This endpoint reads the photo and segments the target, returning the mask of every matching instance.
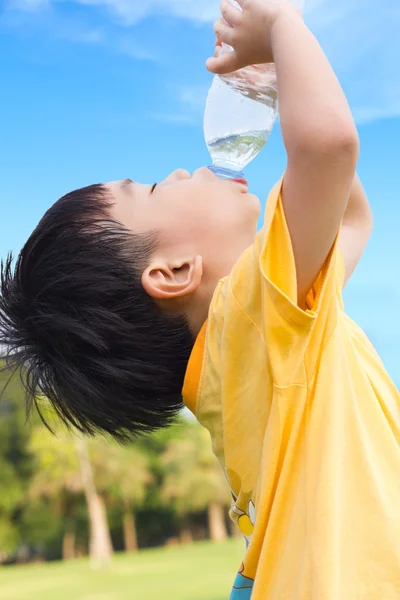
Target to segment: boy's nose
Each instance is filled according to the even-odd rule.
[[[186,170],[182,169],[176,169],[172,174],[176,179],[181,180],[186,179],[190,179],[191,177],[190,173]]]

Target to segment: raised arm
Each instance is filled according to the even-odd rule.
[[[337,236],[346,211],[354,180],[359,151],[359,141],[356,128],[346,98],[334,73],[318,42],[303,22],[298,12],[287,7],[276,21],[271,31],[271,44],[277,71],[280,102],[281,126],[288,159],[283,188],[283,204],[292,242],[296,264],[299,306],[303,306],[308,292],[321,269]]]
[[[344,285],[346,285],[354,271],[364,251],[373,229],[373,216],[368,199],[358,175],[356,175],[353,184],[349,199],[343,219],[339,241],[345,264],[346,270]]]
[[[296,264],[298,304],[304,308],[306,297],[327,257],[337,236],[346,211],[354,180],[359,151],[359,138],[347,101],[333,70],[316,39],[304,23],[301,13],[287,0],[237,0],[243,11],[233,8],[227,0],[222,0],[221,7],[223,18],[216,22],[215,31],[218,39],[232,46],[235,50],[228,55],[216,56],[207,62],[207,68],[215,73],[227,73],[251,64],[275,61],[277,72],[282,132],[288,158],[283,187],[283,205],[291,237]]]

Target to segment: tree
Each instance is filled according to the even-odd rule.
[[[79,458],[82,476],[83,488],[87,504],[90,523],[90,539],[89,544],[91,561],[93,567],[105,567],[110,561],[113,550],[105,506],[102,496],[98,493],[94,478],[93,469],[89,455],[87,439],[77,438],[76,443],[77,454]]]
[[[29,492],[29,497],[33,500],[41,498],[51,499],[55,503],[57,512],[62,516],[64,523],[64,530],[62,546],[62,555],[65,561],[75,557],[75,534],[74,511],[76,500],[76,496],[81,494],[83,490],[79,461],[76,452],[74,439],[67,435],[55,436],[43,426],[38,426],[33,429],[29,447],[35,459],[35,472],[31,481]]]
[[[16,551],[21,541],[21,533],[19,523],[19,517],[24,505],[25,494],[32,472],[32,463],[27,446],[30,430],[25,424],[26,419],[24,393],[17,373],[12,376],[5,368],[4,362],[0,360],[0,502],[0,562],[10,558]]]
[[[76,504],[77,496],[84,494],[86,501],[90,526],[89,552],[94,566],[103,565],[109,561],[112,551],[111,540],[103,500],[98,494],[94,484],[92,468],[87,451],[87,442],[80,438],[76,438],[64,431],[58,431],[56,436],[42,426],[38,426],[33,431],[29,446],[31,451],[35,458],[35,473],[30,484],[30,495],[31,499],[40,498],[50,498],[56,503],[59,513],[63,515],[65,526],[62,546],[64,559],[74,558],[75,552],[75,526],[74,511]]]
[[[149,460],[139,449],[132,446],[121,446],[114,442],[104,443],[100,440],[93,440],[90,445],[91,457],[94,468],[96,485],[110,503],[117,503],[122,504],[124,541],[125,551],[134,552],[138,547],[134,509],[141,506],[144,501],[147,488],[153,480],[149,467]]]
[[[23,487],[13,466],[10,462],[5,461],[4,458],[0,457],[1,488],[0,501],[0,562],[16,549],[20,540],[19,532],[12,519],[13,513],[16,507],[20,506],[23,496]]]
[[[208,509],[209,535],[215,541],[219,541],[228,537],[225,522],[225,507],[230,504],[230,494],[222,473],[221,469],[211,451],[209,435],[206,430],[195,424],[187,424],[183,436],[169,441],[161,460],[165,470],[165,475],[161,493],[166,502],[173,501],[177,511],[182,515],[183,520],[187,523],[188,513]],[[191,540],[187,525],[184,529],[184,538]]]

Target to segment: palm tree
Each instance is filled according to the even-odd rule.
[[[138,449],[132,446],[122,446],[112,442],[105,444],[98,440],[93,440],[90,447],[92,463],[94,467],[95,479],[98,488],[110,503],[122,504],[124,541],[126,551],[133,552],[138,549],[134,509],[143,505],[145,499],[147,487],[151,484],[153,478],[149,468],[149,459]]]
[[[187,525],[188,513],[208,509],[209,534],[212,540],[219,541],[226,539],[227,533],[225,522],[225,509],[230,503],[230,494],[221,469],[212,453],[209,435],[206,430],[195,424],[187,424],[183,436],[168,442],[164,453],[161,459],[165,472],[161,495],[165,502],[173,501],[176,509],[186,523],[184,530],[184,538],[190,539]]]

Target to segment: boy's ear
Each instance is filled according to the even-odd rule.
[[[177,260],[172,262],[164,259],[155,259],[145,270],[142,275],[142,284],[148,295],[158,300],[165,300],[184,297],[193,293],[201,283],[203,271],[202,256],[196,256]]]

